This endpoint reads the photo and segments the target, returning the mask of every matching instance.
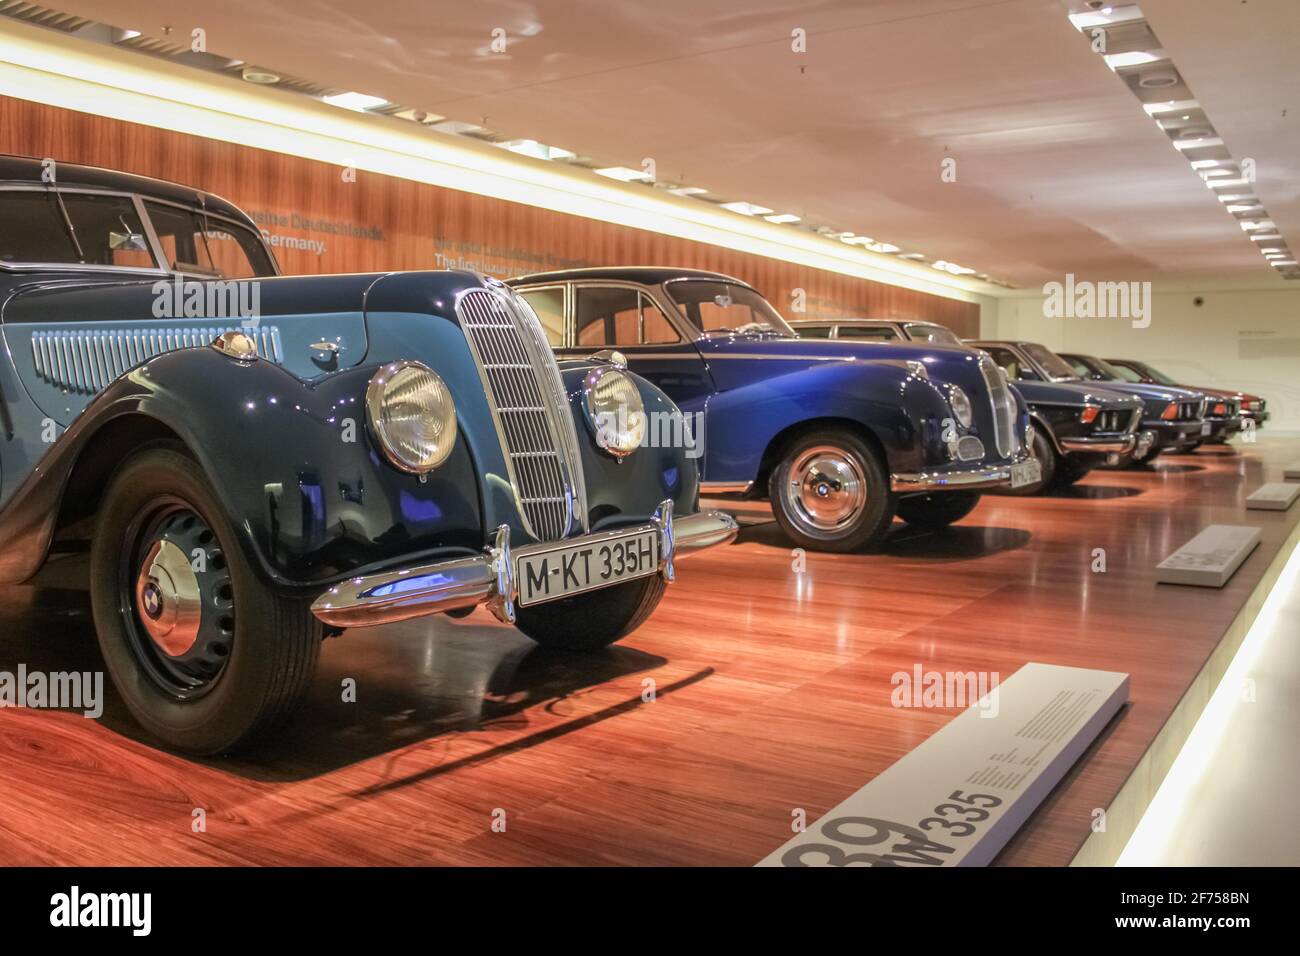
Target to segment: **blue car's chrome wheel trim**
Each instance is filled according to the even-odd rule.
[[[804,450],[792,462],[784,487],[786,513],[802,532],[811,537],[837,537],[855,527],[865,510],[867,503],[867,479],[861,462],[848,450],[832,445],[817,445]]]
[[[123,543],[121,568],[122,612],[131,651],[151,680],[174,698],[191,699],[206,693],[226,669],[234,639],[234,597],[232,581],[219,540],[204,519],[183,500],[169,497],[152,502],[133,520]]]

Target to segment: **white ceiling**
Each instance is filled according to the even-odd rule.
[[[581,152],[603,163],[633,166],[653,156],[661,179],[675,179],[967,266],[1020,286],[1035,287],[1071,272],[1082,278],[1285,287],[1236,223],[1065,16],[1075,0],[623,0],[479,0],[473,4],[406,0],[305,0],[272,6],[263,0],[50,0],[53,8],[161,37],[167,25],[172,43],[202,26],[209,50],[330,86],[353,90]],[[1300,4],[1294,0],[1141,0],[1148,20],[1236,158],[1253,157],[1259,166],[1257,193],[1293,248],[1300,246]],[[510,36],[505,55],[486,50],[497,26]],[[790,31],[807,30],[807,54],[790,52]],[[956,158],[957,183],[940,181],[944,157]]]

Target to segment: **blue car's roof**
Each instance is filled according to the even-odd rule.
[[[55,170],[56,185],[61,187],[110,190],[133,193],[193,206],[201,202],[208,211],[224,215],[242,222],[253,222],[241,209],[229,201],[200,189],[145,176],[97,167],[56,161]],[[49,185],[43,178],[45,160],[24,156],[0,154],[0,185],[11,183]]]
[[[655,285],[671,279],[699,279],[730,282],[753,288],[741,280],[719,273],[702,270],[668,267],[637,266],[633,267],[590,267],[529,274],[507,280],[509,285],[532,284],[547,282],[572,281],[588,279],[602,279],[633,282],[645,285]]]

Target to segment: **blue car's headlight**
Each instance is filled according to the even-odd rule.
[[[378,445],[390,462],[400,469],[415,474],[427,474],[445,462],[454,446],[457,430],[454,402],[444,381],[434,372],[419,362],[403,361],[384,366],[375,373],[367,387],[366,400],[369,425]]]
[[[958,385],[950,385],[948,389],[949,402],[955,417],[963,428],[969,428],[973,420],[973,412],[971,403],[966,393]]]
[[[646,416],[643,402],[638,388],[628,375],[614,367],[599,367],[588,373],[584,382],[584,400],[588,423],[599,446],[619,459],[631,453],[643,444],[646,432]]]

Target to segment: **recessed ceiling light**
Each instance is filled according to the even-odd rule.
[[[720,204],[722,208],[748,216],[766,215],[775,211],[770,208],[747,202],[739,201]]]
[[[709,191],[703,187],[685,186],[670,189],[669,192],[675,195],[685,197],[691,197],[705,194]]]
[[[877,253],[890,254],[898,252],[901,247],[885,242],[872,242],[867,248]]]
[[[1194,140],[1177,140],[1173,142],[1173,146],[1177,149],[1182,150],[1189,150],[1203,148],[1213,146],[1223,146],[1223,141],[1221,137],[1213,136],[1215,137],[1205,137]]]
[[[1252,241],[1261,242],[1272,242],[1281,240],[1281,234],[1275,231],[1273,231],[1265,234],[1257,233],[1250,237]]]
[[[1177,85],[1181,82],[1179,75],[1173,69],[1157,69],[1143,72],[1137,81],[1140,88],[1147,89],[1157,89],[1171,87]]]
[[[1297,265],[1297,260],[1293,259],[1278,259],[1270,261],[1270,265],[1277,267],[1288,267]]]
[[[625,182],[648,181],[652,178],[644,170],[618,166],[612,166],[593,170],[599,175]]]
[[[778,224],[795,223],[801,221],[799,217],[792,214],[778,214],[776,215],[768,215],[764,217],[767,221]]]
[[[1134,67],[1169,59],[1162,49],[1153,51],[1136,51],[1114,54],[1103,55],[1104,62],[1113,70]]]
[[[1199,101],[1193,99],[1177,101],[1169,101],[1151,104],[1143,104],[1143,109],[1150,115],[1154,117],[1158,114],[1177,111],[1182,112],[1200,108]]]
[[[517,154],[544,160],[558,161],[576,158],[575,152],[547,145],[531,139],[521,139],[496,144],[501,147]]]
[[[321,97],[324,102],[334,106],[354,111],[364,111],[373,109],[380,106],[386,105],[389,101],[384,98],[355,92],[345,92]]]
[[[278,83],[282,77],[272,72],[256,67],[245,67],[242,71],[241,75],[244,80],[259,85],[270,85]]]
[[[1209,180],[1205,184],[1212,189],[1217,189],[1247,185],[1249,181],[1243,178],[1228,178],[1226,179],[1221,178]]]

